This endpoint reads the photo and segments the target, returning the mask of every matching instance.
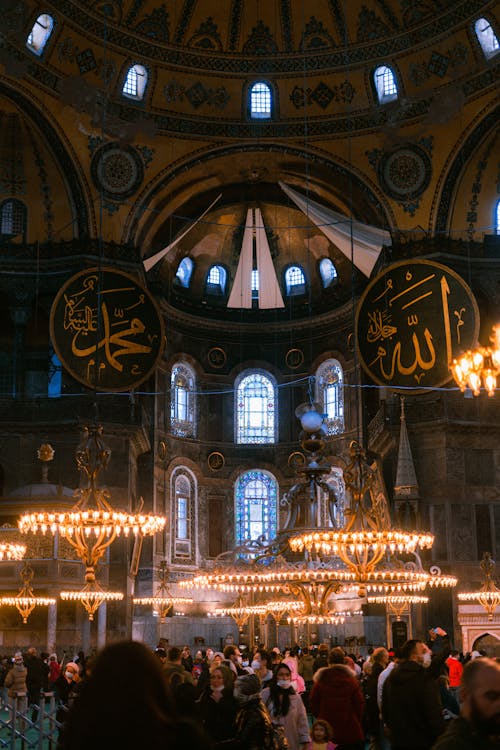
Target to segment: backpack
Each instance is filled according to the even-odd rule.
[[[266,728],[266,734],[264,740],[264,750],[289,750],[289,745],[284,732],[284,727],[281,725],[270,723]]]

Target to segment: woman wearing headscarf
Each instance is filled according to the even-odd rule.
[[[235,738],[235,721],[238,708],[233,695],[233,677],[230,669],[223,665],[213,667],[210,671],[209,682],[196,702],[197,714],[207,734],[212,739],[215,748],[222,748],[226,746],[228,740]]]
[[[70,661],[65,666],[61,674],[54,684],[55,697],[58,704],[58,708],[56,714],[56,719],[59,723],[63,724],[66,719],[68,710],[73,700],[77,693],[77,686],[80,681],[79,668],[76,662]]]
[[[20,651],[15,653],[12,666],[5,676],[4,686],[8,689],[8,702],[10,707],[13,708],[17,700],[17,710],[22,712],[26,710],[27,701],[26,697],[22,698],[18,698],[18,693],[27,693],[27,685],[26,681],[27,675],[27,667],[25,666],[22,653]]]
[[[292,673],[289,665],[283,662],[276,671],[275,675],[269,684],[262,692],[262,699],[270,714],[272,723],[283,726],[285,735],[289,745],[290,750],[299,750],[305,747],[310,740],[308,720],[303,701],[292,686]]]

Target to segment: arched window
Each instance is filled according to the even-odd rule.
[[[207,291],[211,293],[225,294],[227,274],[225,268],[219,265],[214,265],[210,267],[207,277]]]
[[[122,90],[123,95],[131,99],[142,100],[144,96],[148,78],[147,71],[145,67],[136,63],[128,70]]]
[[[325,415],[324,424],[329,435],[341,434],[345,430],[344,417],[343,371],[339,362],[334,359],[329,359],[321,364],[316,373],[316,394],[315,399],[321,406]]]
[[[193,270],[193,262],[190,257],[185,257],[180,262],[175,275],[178,280],[183,287],[188,288],[190,283],[191,277]]]
[[[171,516],[173,521],[171,532],[172,558],[173,562],[195,562],[195,546],[194,541],[196,537],[196,499],[197,487],[195,477],[186,467],[178,467],[173,471],[171,483],[171,499],[172,503]]]
[[[485,18],[481,18],[475,21],[474,27],[477,38],[481,46],[483,52],[486,58],[490,58],[496,55],[500,48],[499,41],[489,21]]]
[[[319,270],[322,282],[323,287],[327,288],[331,286],[336,282],[337,278],[337,271],[335,266],[333,262],[328,258],[323,258],[320,262],[319,266]]]
[[[238,477],[235,488],[236,532],[236,544],[238,545],[248,540],[255,540],[263,536],[268,542],[276,537],[277,529],[277,513],[278,485],[274,476],[266,471],[252,470],[246,472]]]
[[[392,69],[389,67],[384,65],[377,68],[374,72],[374,83],[379,103],[385,103],[397,99],[398,95],[398,90],[395,76]]]
[[[270,443],[276,442],[277,431],[276,418],[276,385],[271,376],[261,371],[247,371],[240,376],[236,383],[235,406],[235,426],[236,442],[241,444]]]
[[[0,234],[9,237],[19,236],[24,237],[26,229],[26,206],[19,200],[12,199],[4,202],[0,207]]]
[[[289,296],[305,294],[306,288],[305,276],[302,270],[299,266],[290,266],[285,273],[285,280],[286,292]]]
[[[500,236],[500,200],[498,200],[496,205],[495,216],[495,233]]]
[[[170,403],[170,422],[171,432],[178,437],[195,437],[196,431],[196,399],[195,395],[196,385],[196,380],[195,375],[192,369],[184,363],[178,363],[173,366],[171,374]]]
[[[53,30],[54,20],[49,14],[41,14],[35,22],[30,33],[27,38],[26,45],[33,53],[39,56],[43,53],[44,48]]]
[[[270,119],[272,112],[272,97],[270,85],[262,81],[254,83],[250,88],[249,97],[249,107],[251,119]]]

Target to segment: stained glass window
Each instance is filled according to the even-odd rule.
[[[40,56],[43,52],[45,46],[52,32],[54,21],[50,15],[46,14],[41,14],[35,22],[30,33],[27,38],[26,45],[33,53]]]
[[[481,18],[476,21],[474,26],[477,37],[486,58],[494,57],[499,51],[500,47],[499,41],[489,21],[485,18]]]
[[[337,272],[336,268],[331,259],[327,258],[323,258],[320,262],[319,267],[320,274],[322,282],[324,288],[331,286],[337,278]]]
[[[495,231],[498,236],[500,233],[500,200],[498,200],[496,205],[495,216]]]
[[[235,488],[236,526],[236,543],[240,544],[247,540],[255,540],[262,536],[268,541],[275,538],[277,531],[277,512],[278,484],[273,475],[265,471],[257,470],[250,470],[239,476]]]
[[[379,102],[384,103],[398,98],[398,90],[394,74],[391,68],[387,66],[379,66],[374,73],[374,80]]]
[[[259,371],[245,372],[240,377],[236,384],[235,425],[236,443],[276,443],[276,423],[275,419],[276,405],[276,384],[269,374]]]
[[[324,425],[329,435],[340,434],[345,430],[344,417],[343,371],[339,362],[333,359],[329,359],[321,364],[316,373],[316,401],[321,404],[325,415],[324,421]]]
[[[186,467],[177,467],[172,476],[172,530],[171,537],[173,558],[182,558],[184,562],[188,560],[195,561],[193,541],[195,529],[195,521],[194,514],[196,506],[196,481],[191,472]]]
[[[271,99],[271,89],[269,85],[264,82],[255,82],[250,89],[250,115],[252,119],[269,119],[271,116],[271,108],[272,104]]]
[[[49,354],[49,365],[48,388],[48,398],[57,398],[61,397],[62,387],[62,366],[61,362],[55,353],[51,347]]]
[[[171,374],[170,402],[171,432],[180,437],[194,437],[196,432],[196,400],[195,396],[196,380],[193,370],[185,363],[178,363],[173,366]]]
[[[126,97],[138,100],[143,99],[147,82],[147,72],[144,66],[137,64],[129,68],[125,80],[122,90],[122,92]]]

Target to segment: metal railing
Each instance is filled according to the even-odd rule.
[[[41,694],[39,703],[28,705],[26,692],[18,692],[15,698],[9,698],[9,705],[0,711],[0,748],[7,748],[11,750],[56,750],[60,724],[56,719],[56,711],[58,707],[54,694],[50,692]]]

